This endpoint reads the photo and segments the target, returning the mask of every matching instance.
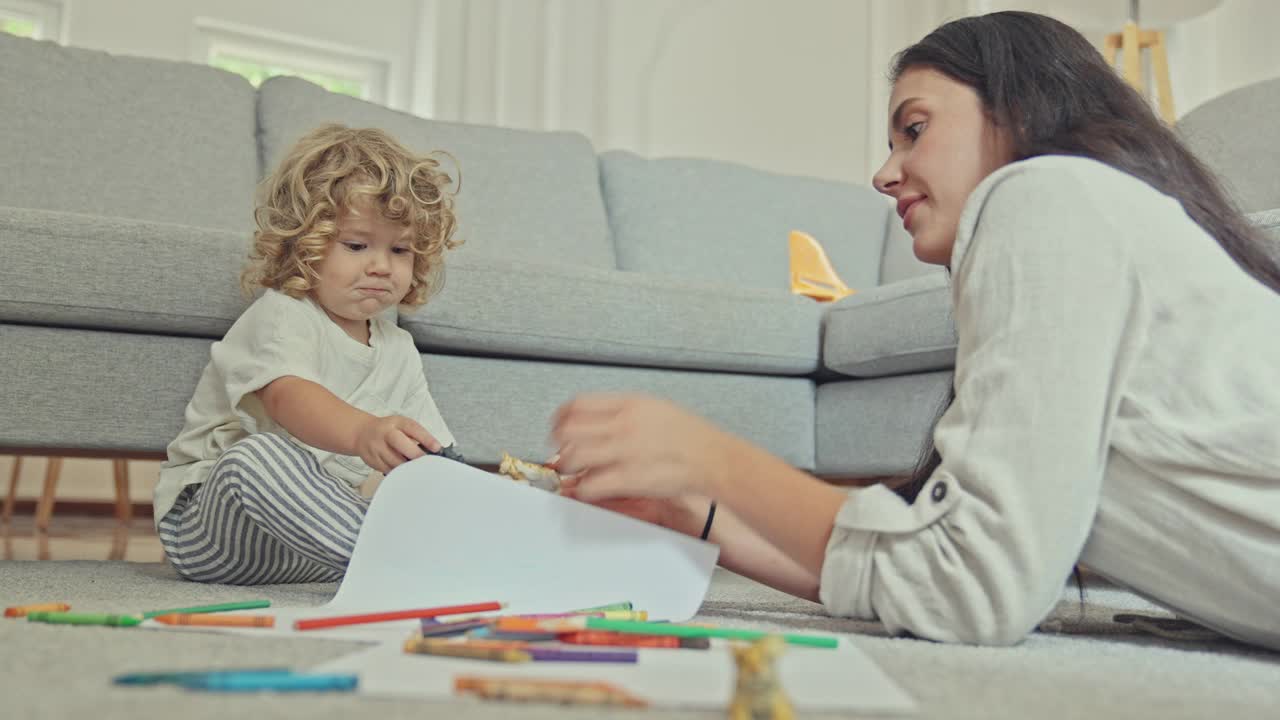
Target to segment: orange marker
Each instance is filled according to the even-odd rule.
[[[475,604],[386,612],[380,612],[343,616],[337,616],[299,620],[294,622],[294,630],[310,630],[345,626],[357,624],[376,623],[410,619],[432,618],[447,615],[461,615],[503,609],[506,604],[497,602],[485,602]]]
[[[7,607],[4,612],[4,617],[15,618],[24,617],[30,613],[37,612],[66,612],[71,609],[71,605],[64,603],[46,603],[21,606]]]
[[[153,617],[155,621],[169,625],[208,626],[206,627],[246,627],[269,628],[274,626],[275,616],[263,615],[194,614],[165,614]]]
[[[525,633],[563,633],[579,631],[587,629],[586,618],[581,617],[546,619],[534,619],[518,617],[501,617],[496,619],[494,629],[500,632]]]

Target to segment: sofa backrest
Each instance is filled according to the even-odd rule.
[[[878,285],[888,210],[887,202],[870,188],[811,178],[781,175],[722,161],[677,158],[647,159],[626,151],[609,151],[600,155],[602,185],[621,269],[745,287],[785,290],[789,288],[788,234],[794,229],[806,232],[818,239],[842,280],[853,289]]]
[[[199,65],[119,56],[0,34],[0,205],[110,216],[241,231],[252,228],[251,200],[258,173],[255,133],[255,90],[238,75]]]
[[[1176,129],[1194,152],[1223,179],[1243,211],[1249,213],[1280,208],[1280,142],[1274,130],[1274,118],[1280,115],[1280,77],[1245,86],[1216,97],[1193,109],[1177,122]]]
[[[432,121],[353,98],[329,92],[309,82],[291,77],[278,77],[265,81],[259,90],[259,128],[264,174],[272,171],[296,140],[312,128],[326,122],[339,122],[355,127],[376,127],[384,129],[410,149],[420,153],[443,151],[456,158],[461,177],[461,191],[457,197],[458,235],[465,243],[458,251],[462,256],[492,256],[613,268],[616,263],[600,193],[594,150],[585,136],[567,132],[537,132]]]

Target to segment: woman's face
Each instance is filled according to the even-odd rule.
[[[962,209],[970,193],[985,177],[1013,159],[1007,132],[994,127],[975,90],[932,69],[918,68],[903,72],[894,86],[890,101],[890,157],[872,179],[877,190],[897,199],[897,211],[913,241],[914,254],[924,262],[948,266]]]

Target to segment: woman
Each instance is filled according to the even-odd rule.
[[[823,605],[832,613],[881,621],[890,630],[938,640],[987,644],[1016,644],[1052,609],[1077,561],[1192,620],[1251,643],[1280,646],[1280,421],[1280,269],[1212,177],[1077,31],[1043,16],[1012,11],[950,22],[896,57],[892,73],[890,157],[873,179],[878,190],[894,198],[918,258],[950,268],[959,341],[952,401],[933,429],[934,449],[901,496],[881,485],[849,492],[826,484],[669,403],[640,395],[579,396],[557,411],[553,431],[562,472],[579,474],[569,487],[572,494],[697,536],[708,523],[725,567]]]

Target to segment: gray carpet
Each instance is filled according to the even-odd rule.
[[[826,617],[820,608],[719,570],[698,620],[750,627],[845,631],[914,697],[922,718],[1161,718],[1274,718],[1280,715],[1280,655],[1223,639],[1178,641],[1141,633],[1111,620],[1116,611],[1160,612],[1146,603],[1095,578],[1086,580],[1087,603],[1082,607],[1074,587],[1065,588],[1063,601],[1038,632],[1014,649],[949,646],[910,639],[884,637],[875,625]],[[449,705],[343,696],[204,695],[168,688],[124,689],[111,686],[109,677],[123,672],[281,664],[303,669],[362,647],[337,641],[244,638],[227,635],[142,632],[89,627],[73,628],[0,620],[0,718],[159,718],[181,720],[224,718],[237,713],[254,718],[448,717],[465,719],[506,717],[713,718],[721,713],[575,710],[552,706]],[[200,585],[182,581],[165,565],[116,562],[0,562],[0,606],[56,599],[72,603],[78,610],[134,612],[149,608],[266,597],[281,605],[316,605],[328,600],[336,586],[326,584],[245,588]]]

